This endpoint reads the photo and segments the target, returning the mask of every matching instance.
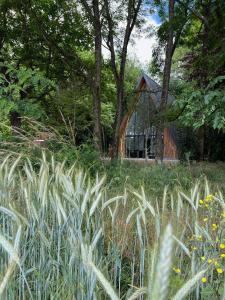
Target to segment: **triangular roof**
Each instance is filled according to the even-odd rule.
[[[146,88],[150,93],[150,95],[154,102],[156,106],[159,106],[161,98],[162,89],[163,88],[146,74],[144,73],[141,75],[135,90],[136,92],[141,90],[143,86],[144,82],[146,84]],[[167,103],[169,104],[174,101],[174,97],[173,96],[169,94]]]

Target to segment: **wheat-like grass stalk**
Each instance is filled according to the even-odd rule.
[[[161,300],[166,299],[169,282],[170,271],[172,262],[172,246],[173,242],[172,235],[172,228],[170,224],[169,224],[166,229],[163,236],[162,241],[160,245],[159,256],[155,269],[155,273],[154,277],[152,284],[151,294],[149,296],[149,300]]]
[[[200,258],[203,254],[207,259],[218,256],[216,247],[212,247],[215,234],[222,242],[223,234],[222,222],[217,232],[211,230],[211,223],[203,225],[199,203],[200,195],[210,193],[210,187],[208,183],[194,185],[190,193],[184,192],[181,187],[173,193],[169,187],[165,188],[163,196],[155,200],[150,197],[142,187],[140,191],[125,187],[124,195],[108,195],[106,176],[98,176],[91,178],[75,165],[67,167],[65,162],[59,164],[55,158],[43,153],[38,165],[34,165],[30,159],[18,156],[14,159],[9,155],[0,162],[0,216],[1,236],[0,270],[1,276],[0,291],[6,300],[15,299],[85,299],[89,300],[110,297],[114,299],[143,299],[158,300],[167,299],[170,278],[178,275],[170,274],[172,259],[180,267],[185,278],[195,277],[184,285],[175,297],[184,297],[194,290],[196,297],[200,297],[199,281],[203,273],[196,270],[205,270],[205,265]],[[191,251],[190,235],[201,235],[204,241],[195,251]],[[218,210],[224,207],[224,196],[219,192],[214,198]],[[213,267],[208,272],[208,279],[213,287],[218,288],[218,284],[213,279]],[[209,210],[209,214],[214,219],[219,217]],[[174,254],[171,248],[175,239],[176,243]],[[174,288],[169,294],[175,294]]]
[[[21,233],[21,227],[19,227],[15,238],[14,245],[11,244],[4,236],[0,234],[0,244],[4,250],[8,253],[9,257],[9,263],[6,270],[2,280],[1,279],[0,288],[0,297],[2,297],[4,291],[8,282],[9,282],[11,276],[16,266],[20,264],[20,261],[18,251]]]

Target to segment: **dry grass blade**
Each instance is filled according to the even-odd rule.
[[[192,199],[190,198],[182,192],[179,192],[182,197],[187,200],[189,204],[190,204],[194,211],[196,211],[196,208],[193,202],[192,203]]]
[[[14,246],[9,242],[6,240],[4,236],[0,234],[0,243],[3,249],[8,253],[9,257],[9,264],[6,271],[0,284],[0,297],[1,297],[13,272],[17,264],[19,264],[19,257],[17,251],[18,251],[21,233],[21,226],[20,226],[17,232],[15,239]]]
[[[96,182],[95,186],[91,189],[91,195],[94,195],[92,194],[97,193],[102,186],[105,180],[105,176],[104,178],[103,176],[99,182]]]
[[[18,164],[21,159],[21,156],[19,156],[15,161],[11,167],[9,171],[7,181],[8,179],[8,184],[10,184],[13,178],[15,172],[14,172],[16,167],[17,167]]]
[[[95,200],[92,205],[90,209],[89,216],[90,217],[94,214],[95,210],[96,210],[102,196],[101,192],[100,192]]]
[[[135,208],[137,209],[132,210],[128,216],[126,220],[126,224],[128,224],[130,221],[133,215],[135,215],[136,212],[138,212],[139,208]]]
[[[162,209],[163,213],[165,211],[166,207],[167,194],[168,190],[168,186],[165,186],[163,194]]]
[[[4,212],[3,213],[9,216],[15,221],[16,221],[19,225],[20,221],[17,215],[12,211],[4,207],[0,206],[0,212]]]
[[[179,244],[182,249],[190,259],[191,257],[191,256],[190,252],[186,246],[185,246],[183,242],[182,242],[177,238],[173,235],[173,239]]]
[[[192,290],[195,285],[203,276],[207,270],[205,270],[207,269],[203,270],[198,273],[186,283],[185,283],[172,299],[173,300],[181,300],[185,298]]]
[[[11,261],[11,262],[7,268],[7,269],[2,280],[0,284],[0,299],[2,299],[2,295],[12,274],[16,266],[16,262],[15,261]]]
[[[96,267],[92,261],[90,261],[89,260],[88,265],[94,273],[98,279],[102,286],[105,290],[106,294],[107,293],[111,300],[119,300],[119,298],[113,288],[110,283],[105,277],[99,269],[97,268]]]
[[[137,290],[126,300],[134,300],[145,294],[147,294],[147,290],[148,292],[147,288],[141,288]]]
[[[124,198],[124,196],[117,196],[115,197],[110,199],[105,202],[102,206],[102,211],[112,203],[118,200],[123,200]]]
[[[103,232],[102,228],[101,228],[96,235],[93,240],[91,244],[91,246],[92,252],[94,250],[102,234],[102,230]]]
[[[0,234],[0,244],[2,247],[8,254],[10,258],[10,260],[15,261],[18,265],[19,263],[19,257],[17,252],[11,243],[7,240],[6,239],[3,235]]]
[[[140,244],[143,246],[142,230],[142,228],[140,220],[140,216],[139,213],[136,217],[136,224],[137,232]]]

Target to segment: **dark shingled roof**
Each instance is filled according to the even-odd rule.
[[[162,87],[158,84],[146,74],[144,73],[143,73],[140,78],[137,85],[136,90],[140,90],[141,86],[141,82],[144,80],[146,83],[147,89],[150,93],[150,95],[154,102],[156,106],[159,106],[161,97],[162,89]],[[169,94],[167,103],[169,104],[173,102],[174,100],[174,98],[171,94],[170,96]]]

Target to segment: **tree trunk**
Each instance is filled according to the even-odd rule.
[[[169,88],[170,76],[171,72],[172,56],[174,51],[173,48],[173,40],[174,32],[173,28],[174,10],[174,4],[175,0],[170,0],[169,3],[169,26],[167,43],[166,48],[166,55],[164,68],[163,75],[163,81],[161,97],[158,115],[158,119],[156,131],[156,149],[155,160],[158,162],[163,160],[164,144],[163,140],[162,139],[163,130],[165,126],[164,114],[162,113],[165,111],[167,103]]]
[[[202,127],[200,127],[198,131],[199,147],[199,157],[202,162],[204,159],[204,147],[205,141],[204,143],[205,129],[203,125]]]
[[[155,156],[155,161],[158,163],[162,163],[164,155],[164,147],[163,136],[164,124],[161,119],[156,127],[156,139]]]
[[[117,82],[117,107],[115,119],[114,128],[115,132],[114,130],[113,150],[113,158],[117,158],[119,156],[119,152],[120,134],[120,126],[122,122],[122,119],[124,111],[124,78],[125,66],[125,62],[124,64],[124,68],[123,66],[121,70],[120,68],[120,78]]]
[[[81,0],[81,3],[90,21],[91,27],[92,25],[93,30],[95,49],[95,68],[93,76],[90,76],[89,80],[89,84],[91,88],[93,104],[93,137],[95,148],[102,154],[102,138],[101,115],[101,78],[102,56],[102,27],[101,20],[100,7],[99,0],[94,0],[90,3],[86,0]]]
[[[123,49],[122,49],[120,66],[119,75],[116,82],[117,90],[117,107],[115,121],[114,125],[115,131],[113,144],[114,154],[114,158],[117,158],[119,155],[120,132],[120,126],[122,122],[122,118],[123,116],[125,103],[124,102],[124,84],[125,70],[127,55],[127,48],[128,46],[131,33],[131,27],[130,29],[131,20],[131,16],[129,12],[128,15],[126,30],[124,38]]]
[[[119,155],[120,132],[120,128],[124,112],[125,103],[124,94],[124,82],[125,70],[127,55],[127,49],[132,31],[136,22],[137,18],[142,2],[142,0],[138,0],[136,1],[132,0],[128,0],[127,6],[127,10],[126,27],[124,36],[122,49],[120,57],[120,67],[118,72],[116,61],[115,49],[114,36],[115,32],[114,31],[114,24],[111,13],[110,8],[110,0],[104,0],[106,15],[106,19],[108,23],[108,39],[107,44],[109,48],[111,55],[111,65],[117,89],[117,108],[115,116],[114,127],[114,131],[113,144],[112,149],[113,147],[113,159],[116,159]]]
[[[93,28],[94,26],[95,46],[95,73],[93,85],[93,116],[94,128],[93,132],[94,136],[94,143],[97,150],[101,153],[102,153],[102,139],[101,116],[101,99],[100,101],[101,94],[101,76],[102,54],[102,42],[101,25],[100,16],[99,5],[99,1],[97,0],[93,0],[93,11],[94,17],[93,21],[94,21]]]

